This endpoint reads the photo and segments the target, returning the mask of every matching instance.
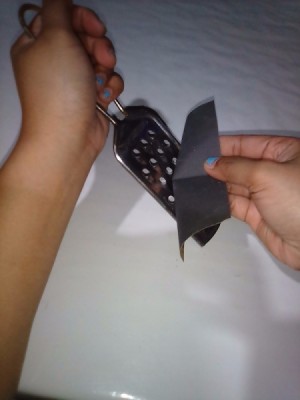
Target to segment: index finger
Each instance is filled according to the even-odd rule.
[[[41,15],[42,13],[43,26],[43,30],[51,28],[62,28],[65,30],[71,30],[71,18],[72,4],[72,0],[44,0]]]
[[[281,162],[288,161],[295,158],[295,156],[299,155],[300,149],[300,139],[296,138],[275,136],[259,135],[241,135],[227,136],[225,135],[220,137],[221,154],[224,156],[237,156],[255,159],[263,159]]]

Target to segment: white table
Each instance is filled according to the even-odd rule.
[[[191,240],[186,245],[186,262],[182,263],[179,256],[175,223],[113,158],[111,137],[94,166],[65,237],[35,320],[19,389],[25,392],[67,399],[194,400],[295,400],[300,398],[300,275],[283,266],[270,256],[246,226],[233,219],[224,223],[212,241],[203,249]],[[156,107],[180,140],[187,113],[198,101],[215,96],[220,131],[282,131],[287,134],[295,134],[300,125],[300,3],[296,0],[253,0],[248,2],[239,0],[139,1],[85,1],[80,2],[95,9],[106,22],[118,56],[118,66],[127,86],[121,100],[126,104],[141,103]],[[22,1],[3,0],[0,4],[0,33],[1,37],[0,80],[0,159],[4,159],[16,138],[20,123],[20,110],[9,60],[9,47],[18,33],[17,10]]]

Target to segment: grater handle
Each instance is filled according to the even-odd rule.
[[[115,116],[112,116],[101,104],[97,102],[96,105],[96,109],[101,113],[115,126],[121,121]],[[118,99],[116,99],[115,98],[114,103],[122,114],[123,114],[125,118],[129,115],[128,114]]]

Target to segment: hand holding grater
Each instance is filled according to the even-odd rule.
[[[220,151],[219,147],[217,123],[214,102],[211,101],[201,105],[191,112],[187,117],[182,143],[182,148],[165,123],[153,109],[143,106],[134,106],[123,108],[119,101],[115,100],[116,105],[124,116],[122,120],[110,115],[100,103],[96,103],[96,109],[104,115],[114,126],[114,152],[117,159],[125,168],[164,208],[177,222],[181,257],[183,258],[184,241],[191,236],[203,247],[214,235],[218,229],[219,223],[230,216],[226,187],[224,183],[215,180],[207,175],[203,169],[203,163],[208,157],[219,155]],[[28,37],[36,39],[25,22],[25,14],[28,10],[39,12],[41,7],[31,4],[23,4],[19,10],[19,21]]]

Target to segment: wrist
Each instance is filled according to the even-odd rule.
[[[94,160],[93,153],[86,148],[80,151],[75,151],[75,145],[72,151],[63,151],[58,144],[52,145],[50,140],[39,144],[37,140],[29,140],[23,136],[21,132],[21,138],[2,168],[0,172],[0,179],[1,183],[8,187],[22,191],[30,192],[34,195],[53,201],[62,200],[69,202],[71,198],[76,202]]]

